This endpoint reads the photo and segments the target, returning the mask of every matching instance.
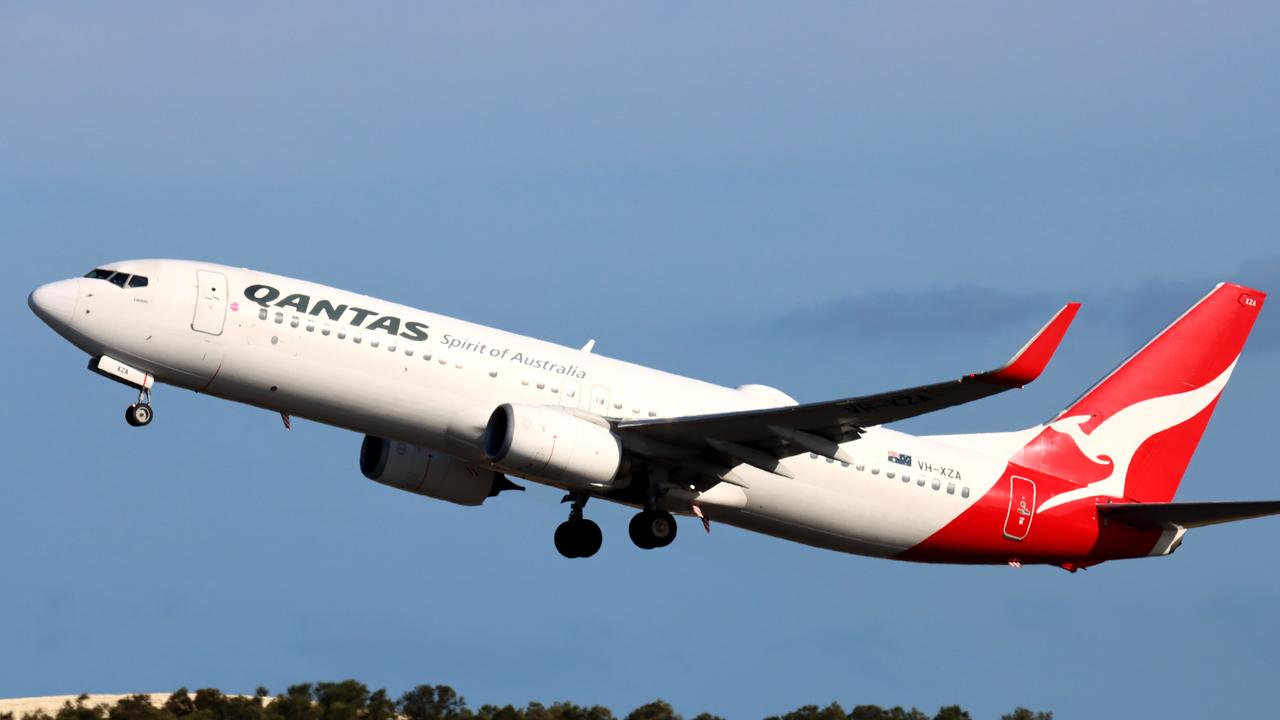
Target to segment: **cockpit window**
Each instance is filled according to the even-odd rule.
[[[137,275],[131,275],[127,273],[98,268],[91,271],[84,276],[85,278],[106,280],[119,287],[124,288],[139,288],[148,286],[149,282],[148,277]]]

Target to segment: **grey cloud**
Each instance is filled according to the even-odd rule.
[[[1267,292],[1280,290],[1280,256],[1255,259],[1226,277],[1174,280],[1142,280],[1124,287],[1080,293],[1067,290],[1016,290],[971,285],[913,290],[882,290],[851,294],[832,301],[785,312],[769,322],[769,330],[780,338],[851,342],[883,341],[909,343],[987,336],[1014,329],[1023,329],[1046,317],[1058,304],[1071,300],[1083,302],[1089,329],[1147,338],[1173,320],[1177,314],[1206,294],[1219,281],[1237,282]],[[1263,310],[1249,340],[1249,347],[1260,350],[1280,348],[1280,307]]]

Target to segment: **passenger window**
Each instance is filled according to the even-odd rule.
[[[129,277],[128,274],[122,273],[115,273],[109,278],[109,282],[121,288],[125,287]]]
[[[352,339],[353,343],[358,344],[362,344],[362,335],[358,333],[352,335]]]
[[[880,472],[880,468],[877,466],[873,466],[871,469],[871,473],[874,475],[878,475]]]
[[[855,467],[856,471],[861,472],[865,470],[865,463],[861,460],[856,460]]]
[[[425,352],[424,352],[423,356],[424,361],[430,361],[432,358],[432,353],[429,351]]]
[[[886,473],[886,478],[891,479],[895,478],[895,472],[892,470],[888,470]]]
[[[274,319],[275,324],[282,324],[284,316],[282,312],[276,312]]]
[[[961,497],[967,499],[970,495],[970,489],[967,487],[963,487],[961,491]]]
[[[901,476],[902,483],[910,483],[911,479],[910,475],[905,473]]]
[[[919,477],[916,482],[916,484],[920,487],[924,487],[926,483],[926,478],[924,477]]]
[[[946,492],[950,495],[954,495],[956,487],[954,483],[948,482]]]
[[[377,348],[380,344],[380,340],[376,337],[371,339],[370,346],[373,348]]]
[[[415,351],[410,347],[406,347],[404,351],[406,356],[408,357],[412,357],[413,356]]]
[[[300,321],[297,316],[293,316],[290,320],[290,327],[295,329],[299,327]]]
[[[658,413],[655,411],[648,411],[648,416],[652,418],[657,417]]]
[[[128,286],[131,288],[139,288],[148,286],[148,278],[143,276],[135,275],[129,280]]]
[[[388,344],[387,349],[390,352],[395,352],[397,348],[396,343],[392,342]]]
[[[266,320],[269,314],[266,308],[260,308],[258,315],[260,320]]]
[[[934,479],[931,484],[931,488],[936,491],[940,489],[941,483],[939,479]]]
[[[347,334],[345,330],[339,330],[336,337],[340,340],[344,340],[347,338]]]
[[[327,324],[321,328],[321,334],[326,337],[330,335],[331,330],[329,326]]]
[[[308,319],[306,326],[306,332],[313,332],[315,329],[315,325],[314,320]]]

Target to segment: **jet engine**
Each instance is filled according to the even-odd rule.
[[[361,472],[369,479],[405,491],[468,506],[481,505],[487,498],[509,489],[523,489],[510,482],[505,476],[492,470],[472,466],[451,455],[397,441],[366,435],[362,444],[359,460]]]
[[[503,404],[492,413],[484,434],[484,452],[490,461],[513,474],[565,487],[597,491],[615,489],[623,458],[620,440],[602,420],[598,423],[558,407],[521,404]]]

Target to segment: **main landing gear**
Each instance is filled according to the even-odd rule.
[[[633,517],[629,524],[629,535],[634,544],[641,549],[652,549],[666,547],[674,541],[677,533],[677,526],[674,517],[666,511],[657,509],[646,509]]]
[[[130,426],[137,427],[142,427],[150,424],[154,416],[151,404],[150,391],[144,388],[140,390],[138,402],[130,405],[126,408],[125,415],[125,420]]]
[[[658,504],[669,488],[667,480],[668,470],[665,466],[656,465],[649,468],[650,478],[645,509],[634,516],[629,524],[629,536],[637,547],[647,550],[666,547],[674,541],[677,531],[675,519],[671,513],[658,508]]]
[[[573,493],[564,499],[573,503],[568,520],[558,526],[554,535],[555,548],[566,558],[586,558],[595,555],[602,546],[602,531],[596,523],[583,517],[583,508],[589,496],[585,494]],[[647,550],[665,547],[673,542],[677,533],[677,526],[674,516],[667,511],[651,508],[636,514],[629,523],[629,536],[637,547]]]
[[[555,546],[562,556],[569,558],[586,558],[595,555],[602,545],[602,532],[596,523],[583,517],[583,508],[588,498],[587,494],[574,493],[565,498],[572,501],[569,519],[556,528],[554,538]]]

